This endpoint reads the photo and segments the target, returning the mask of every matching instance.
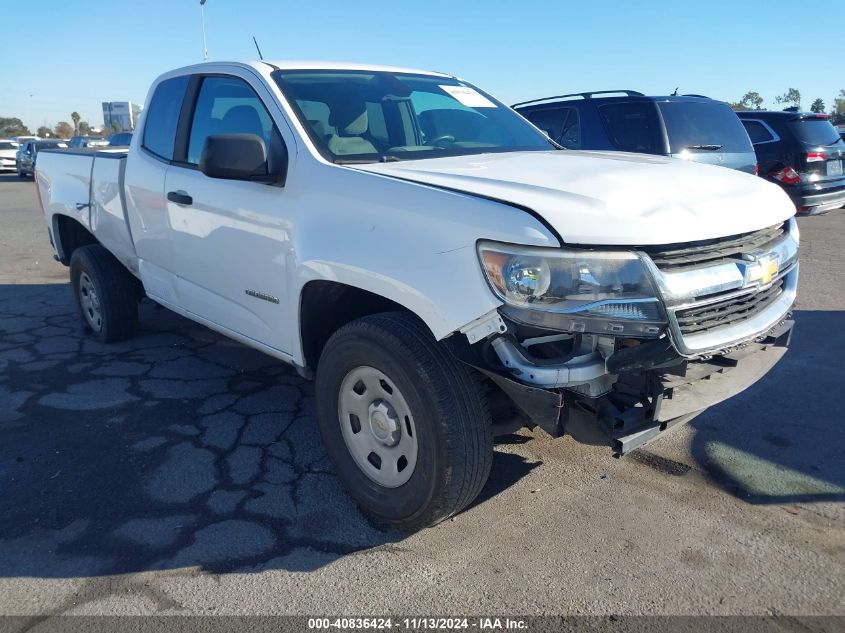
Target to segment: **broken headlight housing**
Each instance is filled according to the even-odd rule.
[[[515,321],[555,330],[617,335],[655,337],[663,331],[666,320],[652,280],[638,255],[630,251],[596,251],[581,249],[524,247],[482,241],[478,247],[479,259],[492,290],[505,304],[504,312]]]

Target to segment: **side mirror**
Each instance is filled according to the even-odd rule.
[[[212,178],[273,183],[283,182],[284,174],[274,173],[268,161],[267,153],[263,139],[254,134],[224,134],[210,136],[206,139],[200,158],[199,169],[207,176]]]

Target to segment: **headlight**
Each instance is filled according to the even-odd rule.
[[[532,248],[481,242],[478,250],[481,263],[493,291],[505,303],[508,314],[517,320],[546,327],[572,331],[653,336],[659,334],[665,323],[655,289],[638,255],[632,252],[571,249]]]

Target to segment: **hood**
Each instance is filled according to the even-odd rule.
[[[730,169],[664,157],[616,152],[569,151],[499,153],[386,163],[355,165],[357,169],[500,200],[530,209],[541,216],[556,230],[566,243],[590,245],[657,245],[717,238],[753,231],[784,221],[795,213],[795,206],[779,187],[758,177]]]

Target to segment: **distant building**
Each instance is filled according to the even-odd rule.
[[[129,131],[134,130],[138,117],[142,110],[142,106],[129,102],[102,102],[105,131],[108,133],[115,131]]]

